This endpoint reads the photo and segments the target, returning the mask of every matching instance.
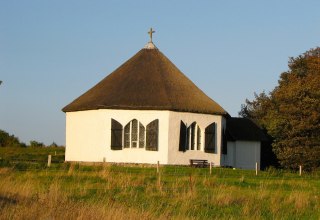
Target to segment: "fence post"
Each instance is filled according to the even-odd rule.
[[[212,162],[210,162],[210,168],[209,166],[210,170],[210,176],[212,173]]]
[[[257,161],[255,165],[256,171],[256,177],[258,174],[258,165]]]
[[[51,155],[48,155],[48,161],[47,166],[50,167],[51,165]]]
[[[159,161],[157,161],[157,173],[159,173]]]
[[[158,175],[158,187],[161,192],[161,177],[159,173]]]
[[[302,166],[300,164],[299,169],[299,176],[303,175],[302,174]]]
[[[193,184],[192,175],[191,173],[189,178],[190,184],[190,191],[193,192]]]

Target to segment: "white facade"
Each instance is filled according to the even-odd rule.
[[[226,123],[224,117],[219,115],[200,114],[192,113],[185,113],[169,111],[137,110],[123,110],[102,109],[98,110],[66,112],[66,161],[103,162],[101,161],[124,163],[145,163],[154,164],[158,161],[162,164],[189,164],[189,159],[205,159],[217,166],[221,166],[221,132]],[[118,121],[123,127],[135,118],[145,126],[157,118],[159,121],[158,144],[158,151],[148,151],[144,148],[124,148],[121,150],[111,150],[111,119]],[[180,124],[182,120],[187,126],[195,122],[199,126],[201,139],[200,150],[188,150],[184,152],[179,151],[179,146]],[[213,122],[216,123],[215,135],[216,153],[204,153],[204,132],[206,127]]]
[[[260,165],[261,159],[260,160],[261,146],[261,142],[259,141],[242,141],[239,140],[235,141],[228,141],[227,146],[227,155],[223,155],[224,161],[224,165],[242,169],[255,169],[256,163],[258,163],[258,169],[260,169]]]
[[[204,159],[214,163],[214,165],[219,166],[221,165],[221,133],[222,129],[225,125],[225,118],[219,115],[199,114],[192,113],[170,112],[169,137],[169,145],[168,164],[189,164],[189,159]],[[178,150],[179,143],[180,125],[181,120],[188,125],[190,125],[195,121],[201,130],[201,146],[200,150],[189,150],[182,152]],[[216,149],[215,153],[205,153],[204,148],[205,128],[213,122],[217,125],[216,129],[215,140]]]

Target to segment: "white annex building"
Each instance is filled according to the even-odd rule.
[[[223,108],[205,94],[176,67],[152,42],[152,28],[150,31],[151,41],[141,50],[117,69],[92,88],[63,108],[66,115],[66,161],[133,163],[143,163],[154,164],[158,161],[162,164],[177,164],[186,165],[190,163],[190,159],[200,159],[213,162],[215,166],[229,166],[246,169],[254,169],[256,161],[260,165],[261,141],[264,137],[258,127],[244,129],[240,127],[253,122],[245,119],[231,118]],[[228,129],[228,124],[233,129]]]

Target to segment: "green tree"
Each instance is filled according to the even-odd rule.
[[[58,145],[54,142],[50,145],[48,146],[50,147],[58,147]]]
[[[43,143],[35,141],[36,140],[32,140],[31,142],[30,140],[30,147],[45,147],[45,145]]]
[[[258,95],[256,93],[253,101],[246,100],[246,103],[241,108],[240,115],[244,117],[250,118],[263,127],[274,140],[273,145],[273,149],[281,165],[286,168],[297,169],[300,164],[307,169],[312,169],[320,166],[320,47],[310,50],[298,57],[289,59],[289,70],[281,74],[278,82],[278,86],[268,95],[264,92]]]
[[[18,138],[13,135],[11,135],[8,133],[2,130],[0,130],[0,147],[19,147],[23,146],[22,142],[21,144]]]

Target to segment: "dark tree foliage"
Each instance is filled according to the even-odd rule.
[[[45,146],[42,142],[38,142],[38,141],[33,140],[31,141],[30,142],[30,147],[45,147]]]
[[[18,138],[13,135],[11,135],[8,133],[2,130],[0,130],[0,147],[22,147],[26,145],[22,143],[21,144]]]
[[[320,167],[320,47],[310,50],[298,57],[289,59],[289,70],[281,74],[278,82],[278,86],[268,95],[264,92],[258,95],[256,93],[253,101],[246,100],[246,103],[241,108],[240,115],[251,119],[264,128],[273,139],[273,149],[281,165],[285,168],[297,169],[300,164],[306,169],[312,169]]]

